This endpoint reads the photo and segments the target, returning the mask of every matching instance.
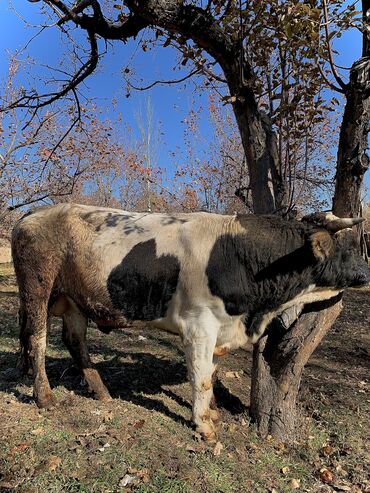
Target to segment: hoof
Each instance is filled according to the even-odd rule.
[[[105,394],[99,393],[94,393],[94,398],[102,402],[111,402],[113,400],[109,393],[103,393]]]
[[[215,432],[213,431],[211,432],[199,432],[201,435],[204,441],[208,442],[209,443],[216,443],[217,441],[217,436]]]
[[[217,440],[216,430],[212,420],[208,420],[207,421],[203,421],[201,424],[196,426],[196,430],[202,437],[205,441],[210,442],[216,442]]]
[[[51,392],[48,393],[41,396],[40,395],[36,396],[36,403],[39,408],[47,409],[51,409],[57,405],[57,401]]]

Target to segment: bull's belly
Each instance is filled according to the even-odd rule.
[[[191,316],[187,311],[177,310],[177,303],[173,304],[164,317],[148,320],[142,317],[128,318],[119,310],[115,309],[110,305],[89,299],[76,300],[64,293],[55,300],[50,310],[52,315],[62,317],[66,312],[79,310],[88,318],[97,324],[98,328],[104,332],[108,332],[113,329],[125,327],[130,322],[139,321],[156,328],[178,335],[184,340],[193,340],[196,336],[204,337],[204,334],[216,335],[216,344],[215,355],[221,355],[246,344],[248,339],[241,317],[231,317],[221,310],[207,310],[209,318],[203,316],[204,308],[200,307]]]
[[[171,313],[167,316],[150,322],[151,325],[161,330],[178,335],[184,340],[192,340],[198,333],[202,338],[202,332],[209,333],[214,329],[216,332],[216,342],[215,355],[220,356],[225,354],[229,351],[246,345],[249,339],[246,333],[245,327],[242,321],[242,317],[233,317],[227,316],[218,318],[212,313],[212,319],[218,321],[214,324],[210,323],[210,326],[197,326],[197,318],[189,320],[185,317],[181,317],[177,314]],[[201,317],[199,317],[199,322],[201,321]]]

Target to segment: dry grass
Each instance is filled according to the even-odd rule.
[[[354,290],[347,293],[344,311],[329,335],[307,365],[301,393],[301,404],[304,417],[301,437],[293,447],[287,448],[283,444],[259,438],[248,417],[251,351],[239,350],[223,359],[216,389],[222,416],[219,439],[223,446],[220,455],[215,456],[213,447],[198,441],[191,427],[190,392],[183,355],[177,338],[140,325],[106,335],[91,327],[89,334],[89,345],[93,359],[109,386],[114,399],[111,403],[105,404],[92,400],[62,343],[59,322],[53,323],[48,342],[47,370],[59,402],[57,407],[49,411],[38,410],[33,401],[31,381],[27,378],[20,379],[14,370],[17,358],[17,300],[11,266],[0,269],[0,355],[0,491],[39,492],[55,492],[215,493],[310,492],[351,491],[355,493],[370,491],[367,475],[369,466],[366,454],[369,408],[367,371],[370,316],[369,312],[370,290]],[[320,477],[320,471],[324,466],[334,474],[333,482],[325,484]]]

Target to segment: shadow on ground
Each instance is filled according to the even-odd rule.
[[[150,410],[162,413],[175,421],[190,426],[191,422],[172,412],[161,400],[159,396],[164,394],[176,402],[180,406],[191,409],[190,402],[168,387],[180,385],[187,382],[187,372],[185,363],[157,356],[147,352],[124,352],[107,348],[100,348],[105,358],[112,357],[108,360],[100,362],[95,365],[107,386],[113,398],[127,401]],[[74,365],[71,358],[63,358],[47,357],[46,367],[51,387],[62,386],[78,395],[92,398],[78,370]],[[9,367],[0,373],[0,391],[13,393],[22,403],[33,403],[33,398],[19,391],[18,387],[20,383],[32,387],[32,378],[28,376],[22,376],[17,369],[17,357],[14,353],[0,352],[0,368],[5,366]],[[248,411],[248,407],[236,396],[230,393],[229,389],[219,380],[216,380],[214,388],[215,395],[218,406],[233,415],[244,413]]]

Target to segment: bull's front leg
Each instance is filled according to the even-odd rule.
[[[213,384],[212,377],[214,373],[215,367],[213,363],[213,354],[216,343],[218,330],[219,326],[213,316],[209,315],[198,320],[195,326],[189,327],[184,335],[185,350],[189,376],[192,387],[193,405],[193,420],[197,430],[207,441],[214,441],[216,438],[216,430],[214,422],[212,418],[216,417],[210,408],[211,401],[213,397]]]

